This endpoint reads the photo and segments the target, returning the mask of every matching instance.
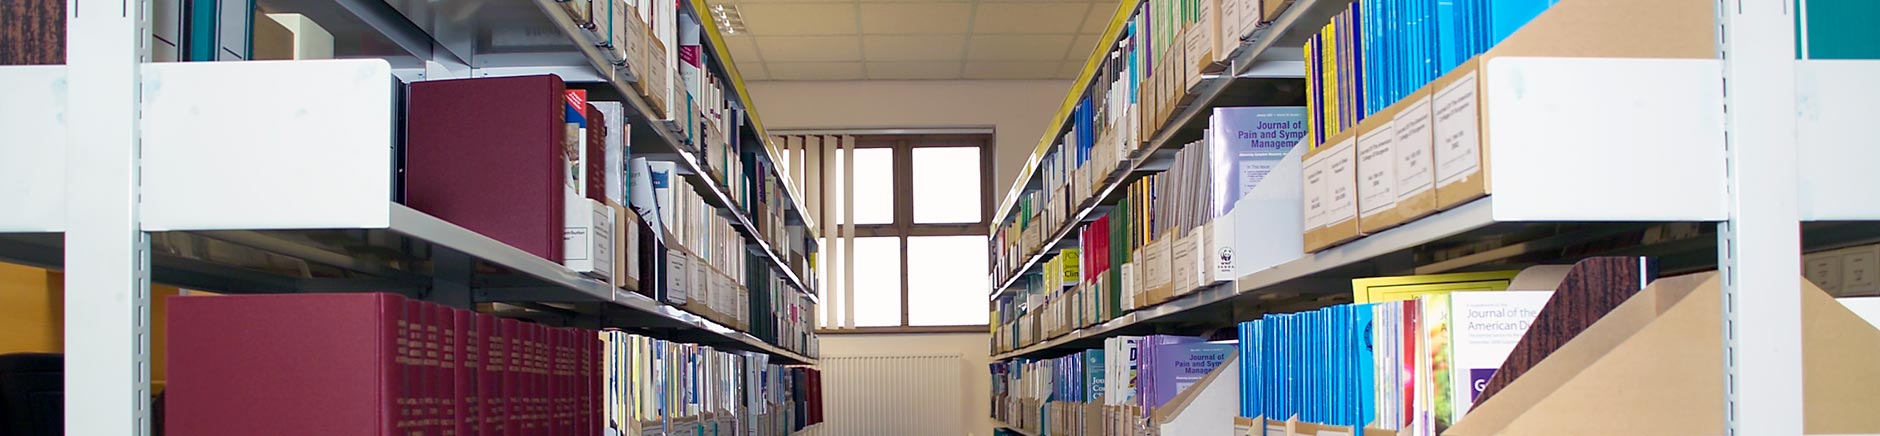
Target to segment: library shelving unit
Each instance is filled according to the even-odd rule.
[[[1088,174],[1087,194],[1056,198],[1055,220],[1020,216],[1024,197],[1045,189],[1045,166],[1065,135],[1078,127],[1072,118],[1080,97],[1099,89],[1095,80],[1138,9],[1155,1],[1123,1],[1104,37],[994,215],[991,234],[1027,218],[1040,236],[1018,243],[994,239],[989,250],[996,255],[1023,246],[988,273],[995,334],[990,353],[993,361],[1052,358],[1102,346],[1106,337],[1231,331],[1236,324],[1259,316],[1350,303],[1351,278],[1453,272],[1564,263],[1599,255],[1655,256],[1666,274],[1717,269],[1723,277],[1724,319],[1726,427],[1738,434],[1800,434],[1803,428],[1798,270],[1803,252],[1875,242],[1880,236],[1880,202],[1852,187],[1873,185],[1874,141],[1850,117],[1880,113],[1880,87],[1853,78],[1880,72],[1880,60],[1811,59],[1797,48],[1797,19],[1783,2],[1666,2],[1681,17],[1665,27],[1711,29],[1703,40],[1683,40],[1698,56],[1668,56],[1634,48],[1605,53],[1592,46],[1629,37],[1554,48],[1520,33],[1480,56],[1481,128],[1482,195],[1462,199],[1427,215],[1337,243],[1313,245],[1304,234],[1300,159],[1291,155],[1244,197],[1238,209],[1213,225],[1234,227],[1233,276],[1097,320],[1015,340],[999,311],[1003,299],[1016,315],[1025,311],[1026,274],[1039,274],[1061,249],[1078,247],[1077,228],[1113,212],[1132,181],[1168,169],[1175,151],[1203,137],[1211,108],[1301,103],[1271,103],[1285,88],[1271,83],[1305,78],[1299,48],[1353,2],[1336,0],[1296,0],[1230,42],[1213,72],[1201,73],[1164,109],[1159,129],[1144,121],[1142,133],[1109,173]],[[1613,1],[1562,0],[1535,22],[1582,24]],[[1653,21],[1616,18],[1622,36],[1652,33]]]
[[[603,100],[624,102],[633,155],[675,163],[686,184],[746,239],[746,249],[785,284],[784,297],[811,307],[820,302],[806,253],[796,258],[778,240],[815,250],[817,227],[795,187],[780,182],[784,223],[801,236],[767,235],[736,201],[705,156],[636,88],[636,75],[593,33],[570,18],[557,0],[437,2],[393,2],[337,0],[261,0],[265,11],[303,14],[333,33],[335,61],[150,63],[140,0],[124,10],[91,6],[67,17],[68,58],[65,66],[0,67],[0,115],[0,204],[0,260],[65,271],[66,414],[69,434],[149,434],[151,282],[216,293],[387,292],[554,325],[626,329],[643,335],[768,356],[772,364],[817,365],[815,334],[767,341],[727,324],[575,272],[560,264],[393,201],[390,168],[398,121],[391,81],[553,74]],[[710,71],[727,80],[730,104],[750,114],[738,132],[763,160],[777,156],[704,2],[680,2],[676,12],[701,26]],[[228,129],[178,129],[206,118],[225,117]],[[257,154],[253,134],[286,142]],[[272,118],[255,124],[288,130],[264,133],[243,123]]]

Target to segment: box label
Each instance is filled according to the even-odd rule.
[[[687,286],[690,277],[689,258],[684,252],[668,249],[667,267],[668,287],[667,292],[668,300],[673,303],[682,304],[687,301]]]
[[[1324,198],[1327,203],[1326,212],[1326,225],[1332,225],[1356,218],[1357,206],[1357,173],[1355,151],[1355,138],[1347,138],[1332,146],[1327,153],[1326,159],[1323,163],[1326,177]]]
[[[564,263],[572,264],[578,261],[583,262],[582,265],[587,265],[590,243],[589,229],[582,227],[564,227]]]
[[[1366,217],[1389,210],[1396,205],[1398,197],[1394,191],[1398,181],[1394,174],[1396,165],[1394,141],[1396,132],[1394,122],[1386,121],[1378,128],[1358,138],[1358,185],[1360,215]]]
[[[1303,182],[1303,219],[1305,230],[1310,231],[1325,227],[1328,203],[1325,197],[1326,193],[1325,153],[1320,153],[1307,158],[1302,166]]]
[[[1875,246],[1854,248],[1847,254],[1842,257],[1843,265],[1841,275],[1841,296],[1847,296],[1870,295],[1880,290],[1880,277],[1875,277],[1880,271],[1880,256],[1876,256],[1876,250],[1880,248]]]
[[[1173,245],[1171,257],[1173,276],[1174,291],[1178,294],[1187,292],[1195,287],[1198,281],[1197,275],[1196,238],[1192,236],[1178,238]]]
[[[1150,243],[1144,250],[1144,290],[1153,289],[1169,284],[1172,277],[1170,269],[1172,265],[1169,256],[1169,244],[1167,240]]]
[[[1433,140],[1431,124],[1431,98],[1424,96],[1398,114],[1393,126],[1397,132],[1394,143],[1396,164],[1394,174],[1397,179],[1396,193],[1399,199],[1405,199],[1426,192],[1434,187],[1434,176],[1431,152]]]
[[[1134,264],[1130,263],[1121,266],[1120,277],[1121,275],[1121,306],[1126,309],[1134,308],[1134,303],[1137,292],[1137,279]]]
[[[1476,79],[1476,72],[1470,72],[1436,94],[1435,132],[1436,142],[1435,156],[1438,185],[1445,185],[1476,174],[1480,165],[1480,131]]]

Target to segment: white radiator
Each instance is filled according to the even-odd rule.
[[[964,362],[957,353],[928,355],[825,357],[820,361],[824,376],[825,422],[817,436],[964,436]]]

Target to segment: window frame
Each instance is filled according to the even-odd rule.
[[[819,334],[899,333],[941,333],[986,332],[990,325],[985,322],[957,325],[911,326],[908,238],[934,236],[974,236],[989,237],[989,223],[992,213],[995,147],[994,135],[990,133],[947,133],[943,134],[869,134],[853,135],[855,150],[888,148],[894,150],[892,155],[894,192],[893,222],[888,224],[853,224],[855,238],[882,237],[897,237],[900,241],[900,322],[898,326],[858,326],[851,328],[817,328]],[[914,223],[913,150],[919,148],[960,148],[975,147],[979,153],[980,216],[977,222],[955,223]]]

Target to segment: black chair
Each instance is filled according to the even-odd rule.
[[[59,436],[63,434],[63,355],[55,353],[19,353],[0,355],[0,436]]]

